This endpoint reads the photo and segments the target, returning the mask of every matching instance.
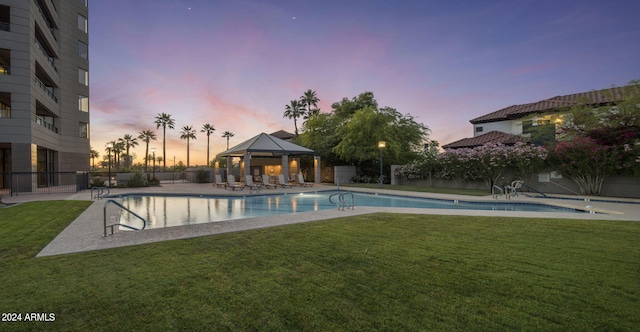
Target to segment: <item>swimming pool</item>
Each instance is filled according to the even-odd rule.
[[[125,207],[147,220],[147,229],[160,228],[214,222],[231,221],[239,219],[281,214],[286,214],[333,209],[337,208],[336,204],[330,203],[329,197],[339,192],[335,191],[320,191],[316,192],[247,196],[172,195],[152,194],[139,195],[135,194],[118,196]],[[511,202],[479,202],[457,201],[386,195],[353,192],[356,207],[363,206],[414,208],[462,209],[479,210],[510,211],[556,212],[586,212],[578,210],[539,204]],[[122,223],[140,227],[140,221],[123,210],[115,210]],[[351,199],[351,191],[344,197],[349,203]],[[337,202],[337,196],[333,196],[333,202]]]

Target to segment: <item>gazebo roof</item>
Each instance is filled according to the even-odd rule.
[[[234,157],[241,157],[248,153],[249,153],[253,156],[268,156],[270,157],[286,155],[305,155],[314,154],[315,151],[306,148],[278,138],[265,133],[262,133],[254,137],[229,149],[218,154],[217,157],[225,157],[229,156]]]

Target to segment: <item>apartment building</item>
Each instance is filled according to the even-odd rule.
[[[89,117],[88,0],[0,0],[0,173],[17,172],[60,172],[89,170]],[[38,181],[48,181],[47,177],[38,177]],[[0,176],[0,189],[4,185]],[[48,183],[38,183],[40,187]]]

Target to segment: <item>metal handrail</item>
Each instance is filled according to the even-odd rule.
[[[122,226],[129,229],[136,230],[142,230],[146,228],[147,221],[145,219],[113,199],[110,199],[105,202],[103,209],[103,213],[104,231],[103,236],[108,237],[107,230],[109,227],[111,230],[111,236],[113,233],[113,226]],[[128,225],[117,222],[113,224],[107,225],[107,215],[106,208],[109,203],[112,203],[124,210],[128,212],[137,218],[142,220],[143,224],[142,228],[138,228]]]
[[[329,196],[329,202],[332,204],[336,204],[339,210],[343,210],[344,211],[346,206],[347,209],[350,208],[353,210],[355,206],[355,199],[353,193],[349,192],[339,192],[333,194]],[[345,200],[343,196],[350,193],[351,197],[351,205],[348,205]],[[338,198],[339,202],[333,202],[333,198],[334,196],[338,196]]]
[[[100,199],[101,198],[105,196],[110,194],[110,192],[109,188],[101,187],[92,187],[91,190],[91,199],[95,198],[93,197]],[[95,189],[97,192],[98,193],[94,196],[93,193]],[[105,195],[104,192],[105,188],[107,191],[107,193]]]

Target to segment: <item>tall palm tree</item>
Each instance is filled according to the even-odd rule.
[[[302,105],[307,107],[307,111],[305,115],[304,116],[305,119],[308,119],[314,115],[318,114],[320,110],[318,109],[317,104],[320,100],[317,97],[316,92],[309,89],[300,97],[300,101]]]
[[[289,119],[293,118],[294,122],[295,131],[295,135],[298,136],[297,119],[304,115],[304,108],[300,101],[296,100],[291,100],[289,105],[285,105],[285,111],[283,115],[283,117],[289,118]]]
[[[146,173],[148,169],[149,153],[149,142],[152,140],[156,140],[156,134],[150,130],[145,130],[141,132],[140,133],[138,137],[139,139],[146,143],[145,154],[145,171]]]
[[[225,131],[222,136],[224,138],[226,138],[227,142],[227,150],[229,150],[229,141],[230,137],[233,137],[234,135],[234,133],[227,131]]]
[[[209,167],[209,163],[210,161],[209,157],[210,157],[209,153],[210,141],[210,134],[214,132],[215,130],[215,128],[211,125],[207,123],[208,124],[204,124],[201,130],[201,132],[206,133],[207,139],[207,167]]]
[[[134,137],[129,134],[125,134],[123,138],[119,138],[118,141],[122,143],[125,147],[126,155],[127,160],[126,161],[125,166],[129,167],[132,165],[132,161],[133,159],[130,154],[130,148],[133,147],[138,146],[139,144],[136,137]]]
[[[190,139],[196,139],[196,131],[190,126],[183,126],[182,129],[180,138],[182,139],[186,139],[187,143],[187,167],[189,167],[190,154],[189,153],[189,143]]]
[[[157,129],[161,127],[163,127],[163,169],[166,169],[166,128],[169,127],[170,129],[174,129],[175,122],[174,119],[172,119],[170,114],[163,113],[159,113],[155,118],[155,124],[157,125]]]
[[[112,141],[113,146],[112,150],[114,155],[114,160],[116,169],[120,170],[120,161],[122,152],[123,152],[125,147],[123,142],[121,141]]]
[[[95,158],[99,158],[100,155],[99,152],[91,147],[90,148],[90,158],[92,161],[92,167],[95,171]]]

